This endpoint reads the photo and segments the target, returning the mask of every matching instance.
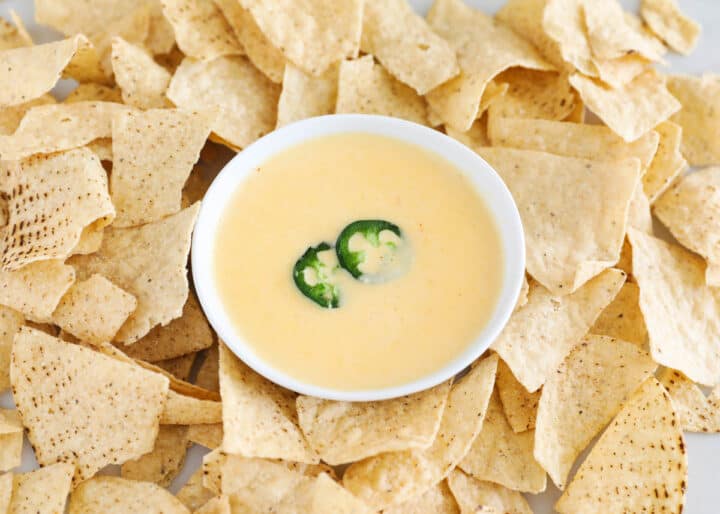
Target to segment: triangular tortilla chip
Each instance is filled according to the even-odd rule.
[[[720,163],[720,123],[712,107],[720,101],[720,75],[710,74],[700,76],[676,75],[668,77],[667,87],[671,94],[678,100],[682,107],[671,119],[682,127],[682,153],[692,166],[712,165]]]
[[[595,76],[597,72],[587,34],[583,10],[583,0],[533,0],[533,4],[539,5],[539,17],[542,29],[554,44],[554,48],[543,41],[543,48],[548,48],[553,54],[559,51],[566,68],[575,68],[584,74]],[[563,62],[555,64],[559,67],[563,66]]]
[[[323,461],[331,465],[337,465],[355,461],[385,452],[400,451],[411,449],[426,449],[433,443],[442,417],[450,387],[449,381],[422,392],[387,401],[355,403],[330,401],[307,396],[299,396],[296,400],[300,426],[309,443],[318,453]]]
[[[535,457],[548,473],[555,484],[561,490],[565,488],[567,478],[573,464],[579,455],[592,440],[615,415],[637,387],[653,374],[657,366],[646,351],[634,344],[604,336],[589,335],[574,348],[558,369],[545,383],[539,405],[535,433]]]
[[[628,233],[633,252],[633,273],[640,288],[640,305],[649,334],[650,349],[654,359],[660,364],[681,371],[694,381],[707,385],[715,385],[720,377],[720,350],[716,343],[720,335],[720,320],[717,314],[720,309],[720,291],[705,285],[705,265],[702,259],[679,246],[658,239],[632,229]]]
[[[285,57],[298,67],[313,75],[320,75],[333,64],[345,58],[353,58],[358,56],[363,19],[363,0],[337,0],[329,3],[324,0],[307,0],[303,2],[294,2],[286,0],[240,0],[241,5],[251,12],[256,23],[271,43],[282,52]]]
[[[158,431],[160,416],[168,389],[168,382],[165,378],[83,347],[68,343],[28,328],[22,328],[16,337],[13,347],[11,369],[13,395],[38,461],[42,466],[58,462],[75,461],[78,466],[73,480],[76,484],[90,477],[107,464],[124,462],[151,451]]]
[[[557,156],[549,153],[492,147],[479,150],[480,155],[498,172],[509,188],[519,209],[526,235],[527,269],[529,274],[556,295],[566,295],[575,291],[587,281],[618,261],[624,238],[630,202],[640,178],[640,163],[636,158],[619,161],[598,161]]]
[[[242,54],[243,50],[227,20],[215,3],[201,0],[162,0],[163,13],[173,28],[177,44],[181,51],[187,56],[201,60],[210,60],[225,55]]]
[[[457,75],[460,72],[455,52],[450,44],[434,32],[426,21],[404,0],[366,0],[364,9],[361,47],[364,52],[374,55],[392,75],[415,90],[422,95]]]
[[[592,111],[609,127],[627,142],[632,142],[644,135],[660,123],[666,120],[680,109],[681,105],[668,90],[663,79],[656,72],[651,70],[640,75],[621,88],[613,89],[596,80],[576,73],[570,77],[570,82],[577,91],[588,108]]]
[[[496,83],[508,83],[508,89],[504,94],[496,98],[488,107],[489,117],[510,117],[531,118],[555,120],[564,120],[579,108],[582,103],[570,85],[567,74],[563,73],[549,72],[520,68],[513,68],[497,76]]]
[[[421,124],[427,124],[425,100],[412,89],[394,78],[379,64],[375,63],[372,55],[366,55],[358,59],[351,61],[343,61],[340,65],[338,92],[336,112],[344,113],[376,114],[401,118]]]
[[[640,291],[636,283],[625,282],[615,298],[602,312],[590,330],[591,334],[603,335],[630,342],[643,346],[646,342],[648,335],[643,316],[640,309],[639,300]]]
[[[96,345],[110,341],[137,306],[136,299],[130,294],[118,287],[101,275],[96,274],[84,281],[77,281],[62,298],[52,317],[52,321],[62,329],[84,342]]]
[[[10,387],[10,360],[13,341],[15,335],[24,321],[24,317],[18,312],[5,306],[0,306],[0,392],[3,392]]]
[[[203,486],[203,469],[201,466],[191,475],[188,481],[176,494],[176,498],[192,511],[197,510],[207,503],[210,499],[214,497],[214,493]]]
[[[293,122],[316,116],[320,116],[334,113],[338,91],[338,67],[334,66],[321,75],[316,77],[308,74],[293,65],[288,63],[285,68],[281,94],[278,105],[277,128]]]
[[[12,499],[7,513],[57,514],[65,511],[67,497],[71,489],[71,481],[75,467],[68,463],[58,463],[30,472],[13,475],[13,488]]]
[[[139,481],[153,482],[163,487],[169,486],[173,479],[177,476],[184,464],[188,445],[188,427],[184,426],[173,425],[171,426],[161,426],[154,444],[153,450],[137,459],[125,462],[121,468],[121,477]]]
[[[8,471],[21,465],[24,429],[19,415],[16,410],[0,409],[0,471]]]
[[[172,26],[164,15],[161,0],[150,0],[144,3],[150,3],[149,14],[150,18],[149,23],[148,33],[143,45],[152,55],[167,55],[172,51],[175,44],[175,37],[174,30]]]
[[[612,269],[606,271],[586,284],[576,292],[570,295],[558,298],[536,282],[531,282],[527,304],[516,311],[492,347],[508,365],[519,382],[530,392],[538,390],[558,367],[571,349],[577,343],[593,324],[601,312],[617,294],[625,280],[625,273]]]
[[[687,457],[682,432],[669,396],[657,380],[650,378],[634,394],[602,435],[555,506],[559,513],[605,514],[609,512],[680,512],[683,506],[687,481]]]
[[[281,51],[274,46],[261,30],[250,12],[242,6],[238,0],[215,0],[215,4],[220,8],[234,31],[237,38],[246,52],[247,56],[254,65],[273,82],[278,83],[284,82],[283,76],[286,64],[286,60]]]
[[[188,439],[192,442],[213,450],[220,447],[222,443],[223,433],[222,423],[217,423],[215,424],[191,425],[188,430]]]
[[[158,221],[180,210],[182,189],[209,135],[212,119],[204,114],[171,109],[155,109],[141,113],[126,112],[119,115],[113,120],[113,151],[114,163],[110,181],[112,200],[118,212],[112,227],[130,227]]]
[[[511,370],[504,361],[500,360],[498,367],[496,382],[497,391],[507,420],[514,432],[518,433],[534,429],[536,419],[537,407],[540,396],[540,391],[530,393],[514,376]]]
[[[51,260],[32,263],[16,271],[0,271],[0,305],[10,307],[24,315],[29,320],[40,322],[48,321],[63,296],[75,281],[75,272],[72,266],[69,266],[58,260]]]
[[[167,93],[169,99],[179,107],[204,112],[218,116],[212,126],[213,132],[224,140],[237,147],[243,148],[272,130],[276,124],[276,109],[280,91],[279,87],[271,82],[244,57],[223,57],[207,62],[195,62],[190,59],[185,59],[175,72]]]
[[[75,256],[70,260],[85,275],[100,273],[137,298],[137,308],[117,334],[116,340],[130,344],[145,336],[155,325],[166,324],[180,316],[189,292],[186,268],[192,231],[199,208],[199,203],[194,205],[160,221],[134,228],[110,228],[105,231],[102,247],[97,253],[85,256]]]
[[[433,109],[445,123],[460,131],[467,131],[475,119],[479,117],[481,100],[488,83],[500,73],[512,67],[518,67],[541,70],[549,70],[554,68],[543,59],[533,45],[516,34],[508,27],[495,21],[489,16],[464,4],[462,0],[436,0],[427,17],[430,25],[435,32],[447,40],[456,51],[461,73],[458,77],[428,93],[428,99]]]
[[[438,484],[419,496],[397,505],[384,509],[382,514],[462,514],[455,499],[446,482],[444,481]]]
[[[479,480],[490,481],[521,492],[540,493],[546,489],[546,473],[533,457],[533,448],[535,437],[535,431],[529,430],[519,433],[514,433],[506,418],[496,390],[491,397],[481,431],[473,443],[467,454],[458,465],[462,470]]]
[[[497,484],[477,480],[456,469],[448,477],[448,485],[461,510],[461,514],[481,514],[485,513],[492,514],[532,514],[532,510],[525,499],[519,492],[511,490]],[[491,510],[480,510],[485,507]]]
[[[7,181],[12,188],[8,198],[9,219],[7,229],[0,244],[2,268],[6,270],[16,270],[33,262],[54,259],[66,259],[80,241],[81,234],[86,227],[100,219],[103,227],[111,222],[115,213],[108,190],[107,175],[98,158],[87,149],[76,149],[64,153],[37,156],[21,161],[18,166],[12,167]]]
[[[104,513],[109,514],[135,514],[141,512],[154,512],[166,514],[190,514],[189,510],[176,498],[168,491],[153,483],[131,480],[110,476],[98,476],[86,481],[78,486],[70,496],[68,514]]]
[[[488,133],[493,146],[499,146],[546,152],[564,156],[596,160],[620,160],[630,158],[640,159],[641,168],[645,169],[652,162],[657,150],[660,137],[657,132],[651,131],[633,143],[627,143],[605,126],[576,123],[560,122],[536,119],[510,118],[490,116],[488,126]]]
[[[18,160],[35,154],[57,152],[83,146],[98,138],[112,137],[112,120],[115,115],[130,110],[126,106],[113,102],[92,102],[79,102],[67,104],[50,104],[33,107],[27,113],[14,134],[0,137],[0,156],[6,160]]]
[[[179,394],[169,390],[165,405],[160,420],[161,424],[170,425],[185,425],[208,424],[218,423],[222,422],[222,405],[220,401],[203,400]]]
[[[129,357],[150,362],[155,362],[169,359],[205,349],[211,346],[214,340],[213,333],[194,293],[190,292],[184,307],[182,315],[165,326],[158,326],[154,328],[140,340],[128,347],[122,348]]]
[[[680,148],[682,140],[682,127],[672,122],[666,121],[654,128],[660,137],[656,154],[642,179],[643,189],[651,204],[665,191],[682,172],[686,170],[688,164],[682,155]]]
[[[665,367],[658,375],[658,379],[669,393],[673,403],[674,409],[680,421],[683,431],[696,432],[720,432],[720,387],[716,387],[710,395],[706,396],[700,388],[680,372]]]
[[[641,0],[640,13],[644,21],[655,34],[674,50],[685,55],[690,54],[697,44],[701,31],[701,27],[699,23],[683,14],[675,0]]]
[[[315,463],[319,460],[316,453],[310,448],[299,427],[295,405],[295,394],[270,382],[253,371],[222,345],[220,349],[220,387],[223,400],[222,411],[224,430],[223,447],[225,451],[248,457],[278,458],[301,462]]]
[[[112,46],[112,63],[115,79],[122,92],[122,99],[124,103],[140,109],[161,108],[165,107],[167,103],[165,92],[169,84],[172,75],[156,62],[145,50],[118,37],[113,39]]]
[[[498,359],[495,354],[478,362],[467,375],[453,385],[450,393],[437,436],[432,446],[424,450],[412,450],[386,453],[354,463],[346,471],[343,478],[344,485],[356,496],[372,507],[378,509],[403,502],[423,493],[444,479],[466,454],[475,438],[481,429],[494,383]]]
[[[120,37],[132,44],[142,45],[147,38],[150,29],[151,3],[145,2],[136,8],[127,10],[119,17],[112,20],[98,32],[93,33],[89,36],[93,44],[101,68],[107,77],[112,77],[112,42],[115,37]]]
[[[198,352],[194,352],[174,358],[157,361],[154,364],[181,380],[187,381],[190,377],[193,366]],[[127,348],[133,348],[131,346]]]

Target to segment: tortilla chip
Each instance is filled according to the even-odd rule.
[[[601,2],[587,1],[582,2],[587,35],[594,57],[601,59],[616,59],[630,54],[639,55],[653,61],[660,61],[666,50],[663,44],[652,35],[640,30],[629,21],[618,0],[605,0]]]
[[[124,103],[140,109],[163,108],[167,103],[165,92],[169,84],[171,76],[163,67],[157,64],[145,50],[129,43],[119,37],[112,40],[112,63],[115,79],[122,92],[122,99]]]
[[[33,42],[26,30],[24,26],[20,25],[16,26],[3,18],[0,21],[0,51],[12,49],[27,46],[32,46]],[[10,12],[14,23],[23,22],[12,9]]]
[[[487,116],[483,116],[480,120],[476,120],[468,132],[460,132],[456,131],[450,127],[445,127],[445,131],[448,136],[453,138],[477,152],[479,150],[487,146],[490,146],[490,141],[487,132]]]
[[[222,419],[222,403],[217,401],[202,400],[178,394],[173,391],[169,391],[166,403],[160,419],[161,424],[168,425],[187,425],[221,423]]]
[[[81,40],[78,44],[76,52],[72,59],[64,69],[62,75],[63,78],[71,78],[81,83],[88,82],[93,82],[110,84],[102,59],[105,54],[100,53],[109,51],[103,48],[101,49],[96,48],[93,42],[86,40]]]
[[[201,466],[190,477],[188,481],[177,493],[176,498],[192,511],[199,509],[209,501],[215,494],[203,486],[203,470]]]
[[[510,514],[532,514],[532,510],[525,499],[519,492],[510,490],[500,485],[489,482],[485,482],[477,480],[456,469],[448,477],[448,485],[461,510],[462,514],[486,513],[491,514],[497,513]],[[490,510],[482,510],[484,507]]]
[[[446,482],[444,481],[438,484],[419,496],[402,503],[383,510],[383,514],[462,514],[455,499]]]
[[[571,349],[591,327],[601,312],[617,294],[625,280],[625,274],[617,270],[609,269],[590,281],[573,294],[562,297],[557,297],[536,282],[531,280],[527,304],[516,311],[492,347],[508,365],[519,382],[530,392],[536,392],[558,367]]]
[[[285,68],[281,94],[279,100],[277,118],[277,128],[293,122],[316,116],[320,116],[334,113],[338,90],[338,68],[333,66],[320,76],[316,77],[309,75],[291,64],[287,64]]]
[[[223,441],[223,447],[225,451],[248,457],[280,458],[300,462],[314,463],[319,460],[316,453],[309,446],[298,425],[297,412],[295,408],[295,394],[272,383],[254,372],[238,359],[223,345],[220,349],[220,389],[223,400],[222,409],[222,418],[225,431]]]
[[[639,304],[640,291],[636,283],[625,282],[616,297],[602,312],[590,330],[592,334],[604,335],[643,346],[647,340],[648,334]]]
[[[187,381],[190,376],[192,368],[196,358],[197,352],[193,352],[175,358],[158,361],[154,364],[181,380]]]
[[[619,160],[637,157],[643,170],[651,163],[656,153],[660,137],[656,131],[649,132],[633,143],[627,143],[608,128],[600,125],[595,125],[550,121],[537,119],[507,118],[494,116],[489,118],[488,131],[492,145],[547,152],[559,155],[595,160]]]
[[[229,497],[225,496],[219,496],[211,499],[207,502],[193,514],[232,514],[231,507]]]
[[[84,0],[36,0],[35,5],[35,21],[39,24],[51,26],[67,35],[84,32],[92,34],[103,30],[108,22],[120,17],[128,11],[135,9],[146,3],[148,0],[128,0],[119,3],[115,0],[94,0],[90,4]]]
[[[3,392],[10,387],[10,362],[13,340],[15,335],[24,321],[24,317],[18,312],[12,309],[0,305],[0,392]]]
[[[546,489],[546,473],[534,459],[533,450],[535,431],[529,430],[516,434],[509,424],[503,412],[503,408],[496,390],[490,399],[482,429],[467,454],[459,464],[461,469],[479,480],[489,481],[500,484],[510,489],[524,492],[539,493]]]
[[[222,12],[229,23],[251,62],[273,82],[280,83],[284,81],[283,76],[286,65],[286,60],[281,51],[274,46],[258,26],[252,14],[242,6],[238,0],[215,0],[215,3]]]
[[[111,341],[117,332],[136,307],[137,303],[133,296],[118,287],[101,275],[95,274],[86,280],[76,282],[62,298],[52,317],[53,322],[64,330],[84,342],[96,345]]]
[[[635,392],[600,438],[555,506],[556,510],[562,514],[581,512],[585,514],[616,512],[637,512],[642,510],[660,512],[681,512],[684,501],[687,476],[687,457],[682,432],[669,396],[657,380],[650,378]]]
[[[167,488],[173,480],[179,473],[184,464],[188,445],[187,426],[161,426],[156,439],[153,450],[137,459],[127,461],[121,465],[121,477],[139,481],[152,482]]]
[[[12,501],[7,512],[12,513],[57,514],[65,511],[66,500],[71,488],[71,481],[75,467],[68,463],[59,463],[26,473],[17,474],[12,477],[13,485]]]
[[[174,75],[167,93],[168,97],[180,108],[218,114],[212,126],[213,132],[228,142],[238,147],[244,147],[272,130],[276,124],[276,109],[280,91],[279,87],[272,83],[245,58],[236,57],[223,57],[207,62],[195,62],[189,59],[184,60]]]
[[[37,98],[50,91],[56,84],[60,78],[63,71],[74,57],[79,47],[87,44],[87,38],[80,35],[71,38],[41,45],[21,47],[0,51],[0,80],[4,86],[0,92],[0,106],[12,106],[22,104]]]
[[[706,74],[700,77],[683,75],[669,76],[667,83],[668,90],[681,103],[682,109],[673,116],[672,121],[682,126],[682,153],[692,166],[710,165],[720,163],[720,145],[717,140],[720,136],[720,123],[712,106],[720,102],[720,75]]]
[[[211,60],[221,56],[243,54],[243,50],[228,22],[219,8],[212,1],[194,0],[162,0],[163,13],[173,28],[178,47],[186,56],[202,60]]]
[[[691,53],[697,44],[701,31],[701,25],[683,14],[675,0],[642,0],[640,8],[640,13],[643,19],[654,33],[675,51],[686,55]]]
[[[211,118],[202,113],[170,109],[155,109],[141,113],[126,112],[116,117],[113,122],[113,153],[115,160],[111,177],[111,190],[113,203],[118,211],[112,227],[130,227],[158,221],[180,210],[182,189],[210,132]]]
[[[184,307],[182,316],[174,320],[165,326],[158,326],[154,328],[144,337],[130,346],[122,349],[131,357],[150,362],[155,362],[173,358],[199,351],[212,345],[214,339],[212,331],[194,294],[190,292]]]
[[[519,383],[512,373],[512,370],[501,360],[498,366],[496,382],[497,391],[502,404],[503,410],[510,426],[514,432],[519,433],[534,429],[536,419],[537,407],[540,396],[540,390],[533,393],[528,392],[523,385]]]
[[[302,2],[294,2],[290,0],[240,0],[240,4],[251,13],[257,25],[274,47],[278,48],[289,61],[311,75],[320,75],[333,64],[345,58],[353,58],[358,56],[363,19],[363,0],[337,0],[333,2],[322,0],[309,0]]]
[[[366,0],[364,9],[361,47],[364,52],[374,55],[391,74],[423,95],[458,74],[459,68],[455,52],[450,44],[435,33],[427,22],[404,0]]]
[[[508,91],[488,106],[490,117],[510,117],[537,118],[553,120],[563,120],[573,112],[581,102],[570,85],[567,74],[547,72],[518,68],[509,70],[499,75],[496,80],[509,83]]]
[[[597,75],[600,80],[613,88],[621,88],[641,74],[647,71],[651,68],[651,62],[643,57],[634,54],[630,54],[625,56],[609,60],[595,59],[594,63],[597,70]]]
[[[110,22],[98,32],[93,33],[89,36],[93,44],[102,69],[104,74],[108,77],[112,77],[112,42],[115,37],[120,37],[131,44],[142,45],[147,38],[150,26],[150,19],[151,5],[146,2],[134,9],[130,9],[121,16],[115,19]]]
[[[133,228],[110,228],[105,231],[102,247],[97,253],[85,256],[73,256],[70,261],[85,275],[96,273],[104,275],[114,283],[137,298],[137,308],[121,328],[115,339],[120,342],[131,344],[147,334],[154,326],[167,323],[180,316],[189,292],[186,268],[192,231],[199,208],[199,203],[194,205],[160,221]]]
[[[0,157],[5,160],[18,160],[39,153],[49,153],[72,149],[85,145],[98,138],[112,137],[112,120],[115,115],[128,111],[129,108],[114,102],[93,102],[62,104],[50,104],[33,107],[27,113],[14,134],[0,137]]]
[[[121,89],[94,83],[79,84],[65,99],[63,103],[75,103],[89,101],[122,103]]]
[[[428,22],[434,31],[449,42],[456,52],[461,71],[458,77],[428,93],[428,99],[434,110],[446,124],[457,130],[466,131],[480,114],[481,99],[488,83],[500,73],[512,67],[518,67],[549,71],[553,67],[543,59],[534,47],[507,27],[494,21],[490,16],[469,7],[460,0],[436,0],[428,15]]]
[[[653,224],[652,215],[650,209],[650,203],[642,188],[642,184],[638,183],[634,192],[629,207],[627,227],[628,226],[649,234],[653,234]]]
[[[669,393],[676,413],[682,426],[682,431],[699,432],[720,432],[720,388],[716,387],[710,395],[706,397],[702,390],[684,375],[672,369],[664,368],[658,375],[658,379]]]
[[[636,140],[678,111],[682,105],[670,94],[662,79],[655,71],[649,71],[640,75],[620,89],[612,89],[593,79],[576,73],[570,77],[571,84],[577,90],[586,106],[617,134],[629,143]]]
[[[11,501],[13,485],[13,473],[6,473],[1,475],[0,476],[0,511],[8,514],[10,506]]]
[[[70,496],[68,514],[86,514],[91,512],[113,514],[135,514],[139,512],[156,512],[166,514],[189,514],[189,510],[169,492],[153,483],[131,480],[110,476],[97,476],[79,485]]]
[[[211,424],[191,425],[188,430],[188,439],[192,442],[213,450],[220,447],[222,443],[223,433],[222,423],[217,423],[215,424]]]
[[[49,94],[45,94],[35,99],[25,103],[9,107],[0,108],[0,135],[11,135],[16,131],[27,111],[36,106],[56,103],[56,100]]]
[[[566,295],[575,291],[587,281],[618,261],[625,233],[630,202],[640,178],[640,163],[636,158],[617,161],[599,161],[558,156],[549,153],[492,147],[479,150],[480,155],[496,170],[508,186],[519,209],[526,235],[527,272],[556,295]],[[582,218],[582,223],[578,223],[578,217]]]
[[[81,240],[73,251],[74,254],[78,253],[82,254],[93,253],[99,249],[102,239],[102,230],[92,230],[92,225],[84,230],[82,235]],[[93,152],[101,162],[113,162],[112,143],[112,138],[99,138],[86,145],[86,148]],[[87,231],[89,227],[91,230]]]
[[[164,15],[162,5],[160,0],[149,0],[149,22],[148,33],[144,41],[143,46],[153,55],[166,55],[171,52],[175,44],[175,36],[173,27]]]
[[[219,354],[218,345],[214,343],[205,353],[204,359],[198,370],[195,382],[198,386],[211,391],[219,391],[219,377],[218,373],[219,367]]]
[[[51,260],[32,263],[16,271],[0,271],[0,304],[14,309],[23,314],[26,319],[40,322],[48,321],[63,296],[75,281],[75,272],[72,266],[65,265],[62,261]]]
[[[393,78],[381,65],[375,63],[372,55],[367,55],[352,61],[343,61],[340,65],[339,80],[336,113],[347,113],[377,114],[401,118],[421,124],[427,124],[426,106],[425,100],[409,87]]]
[[[478,362],[467,375],[454,384],[451,390],[436,439],[430,447],[424,450],[413,450],[386,453],[354,463],[346,471],[343,478],[344,485],[356,496],[373,508],[378,509],[406,501],[425,492],[445,478],[467,453],[473,441],[481,429],[494,383],[498,359],[495,354]]]
[[[546,43],[542,43],[552,49],[552,53],[559,52],[568,69],[575,68],[586,75],[594,76],[598,73],[594,63],[594,59],[588,38],[583,10],[583,0],[544,0],[539,2],[532,2],[540,4],[540,16],[542,29],[555,45],[556,50]],[[557,67],[564,66],[560,62]]]
[[[720,335],[720,321],[716,314],[720,308],[720,292],[706,286],[704,277],[705,265],[702,259],[679,246],[671,244],[632,229],[628,233],[633,251],[633,272],[640,288],[640,305],[649,334],[650,348],[653,357],[658,363],[681,371],[691,379],[705,385],[715,385],[720,377],[720,350],[715,343]]]
[[[356,403],[331,401],[307,396],[298,396],[297,401],[299,423],[310,445],[320,456],[323,461],[331,465],[337,465],[359,460],[385,452],[397,452],[412,449],[426,449],[432,445],[438,430],[450,388],[450,381],[422,392],[388,401]]]
[[[642,179],[644,192],[651,204],[661,195],[662,195],[678,176],[686,169],[688,164],[682,155],[680,148],[682,140],[682,128],[678,125],[667,120],[654,129],[660,136],[658,148],[653,160]]]
[[[576,459],[592,440],[618,412],[623,404],[638,387],[642,383],[653,374],[657,366],[646,351],[634,344],[604,336],[588,335],[571,352],[555,373],[551,375],[544,386],[538,409],[535,437],[535,457],[546,470],[557,487],[563,491],[570,471]]]
[[[0,471],[8,471],[21,465],[22,459],[23,436],[24,430],[19,414],[16,410],[0,409]]]
[[[11,368],[13,395],[38,461],[42,466],[58,462],[75,461],[78,467],[73,478],[76,484],[90,477],[107,464],[124,462],[151,451],[158,431],[160,416],[168,389],[167,379],[83,347],[65,342],[29,328],[21,328],[13,345]]]

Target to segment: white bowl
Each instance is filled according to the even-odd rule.
[[[203,201],[195,228],[192,247],[192,270],[195,287],[204,312],[220,338],[235,355],[264,377],[288,389],[307,395],[335,400],[352,401],[372,401],[393,398],[417,392],[439,384],[460,372],[486,351],[505,326],[516,304],[523,282],[525,270],[525,245],[520,215],[510,193],[496,172],[477,154],[458,142],[433,129],[395,118],[366,115],[330,115],[300,121],[277,130],[262,138],[241,152],[228,163],[211,185]],[[491,211],[499,228],[505,259],[505,275],[500,296],[494,313],[485,327],[465,351],[449,364],[418,380],[396,387],[367,390],[335,390],[300,381],[274,368],[272,364],[262,359],[234,328],[217,291],[213,269],[213,254],[216,231],[226,206],[241,183],[259,166],[271,157],[288,148],[317,137],[348,132],[362,132],[391,137],[420,146],[443,157],[464,173]]]

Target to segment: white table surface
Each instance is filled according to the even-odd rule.
[[[689,459],[689,475],[686,507],[684,513],[689,514],[720,514],[720,435],[696,434],[686,434]],[[684,11],[703,24],[704,31],[698,47],[690,57],[669,54],[669,71],[698,74],[708,72],[720,73],[720,0],[679,0]],[[59,35],[51,29],[39,26],[33,21],[33,0],[0,0],[0,14],[9,19],[9,12],[12,8],[22,17],[36,42],[45,42],[57,39]],[[560,494],[548,478],[548,491],[539,495],[526,495],[536,514],[546,514],[554,512],[552,506]],[[171,486],[172,491],[177,491],[197,468],[207,450],[195,445],[189,452],[184,469]],[[465,0],[470,4],[489,13],[496,11],[504,4],[504,0]],[[21,469],[25,471],[38,467],[32,451],[26,441]],[[419,11],[426,12],[433,0],[409,0]],[[8,392],[0,396],[0,407],[13,408],[12,396]],[[620,0],[629,9],[637,9],[638,1]],[[61,94],[69,90],[71,84],[63,84],[60,88]],[[116,474],[118,469],[112,467],[105,472]]]

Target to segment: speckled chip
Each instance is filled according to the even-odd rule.
[[[165,92],[170,82],[171,76],[167,70],[155,62],[152,57],[142,48],[127,42],[121,38],[114,38],[112,42],[112,65],[115,79],[121,91],[123,103],[141,109],[160,108],[165,107],[167,103]]]
[[[84,514],[92,512],[111,514],[131,514],[141,512],[156,512],[166,514],[190,514],[189,510],[176,498],[170,492],[154,483],[131,480],[112,476],[97,476],[81,484],[72,492],[68,505],[68,514]]]

